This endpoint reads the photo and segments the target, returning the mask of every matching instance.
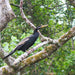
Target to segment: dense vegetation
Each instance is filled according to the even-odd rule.
[[[44,36],[47,36],[54,39],[57,39],[65,33],[73,26],[74,18],[75,18],[74,16],[75,10],[74,12],[75,8],[73,6],[69,5],[70,4],[66,1],[64,4],[63,1],[64,0],[60,1],[62,0],[24,0],[24,3],[23,8],[26,15],[29,20],[35,24],[35,26],[40,26],[41,24],[43,25],[48,24],[48,28],[45,28],[40,30]],[[75,62],[74,64],[75,60],[75,51],[74,44],[75,46],[74,38],[73,38],[70,40],[63,46],[57,51],[54,53],[49,57],[43,60],[38,63],[35,64],[30,67],[27,67],[25,70],[25,71],[27,74],[28,75],[45,75],[51,73],[55,73],[57,75],[67,75],[71,73],[71,75],[74,75],[75,73]],[[21,40],[22,39],[28,36],[33,33],[33,29],[31,29],[31,27],[25,23],[25,22],[21,17],[19,6],[14,6],[16,5],[14,4],[19,5],[19,0],[10,0],[10,2],[11,6],[17,17],[11,21],[9,23],[7,27],[7,28],[2,31],[2,38],[3,36],[2,42],[3,44],[2,45],[5,51],[8,52],[12,51],[15,47]],[[13,57],[17,58],[20,55],[24,53],[22,51],[18,51],[13,54]],[[6,65],[0,58],[0,67]],[[41,42],[39,38],[33,46],[35,46],[39,43]],[[31,55],[39,51],[45,47],[43,46],[33,53]]]

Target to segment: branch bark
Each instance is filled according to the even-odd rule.
[[[8,66],[4,66],[0,68],[0,75],[15,75],[15,70],[12,68]]]
[[[0,0],[0,31],[2,31],[7,25],[7,23],[15,17],[15,14],[13,12],[11,7],[9,3],[9,0]]]
[[[59,38],[57,44],[51,44],[46,47],[45,48],[45,49],[29,57],[25,59],[20,62],[18,62],[16,63],[16,59],[18,61],[16,58],[15,62],[12,64],[12,68],[15,69],[15,73],[18,71],[22,70],[24,68],[37,62],[44,59],[49,56],[58,49],[60,49],[58,48],[65,44],[68,40],[75,36],[75,27],[74,27],[69,30],[69,31]],[[9,75],[9,73],[8,69],[2,70],[4,69],[2,68],[0,68],[0,73],[3,73],[1,74],[4,75],[3,72],[6,70],[8,71],[8,75]],[[11,73],[14,71],[13,69]]]
[[[40,47],[42,47],[44,45],[49,43],[49,41],[45,41],[37,45],[33,48],[29,50],[20,56],[15,60],[15,64],[19,65],[17,63],[21,62],[23,60],[28,56],[30,55],[28,54],[30,54],[36,50]]]
[[[19,67],[19,71],[20,70],[24,68],[29,65],[31,65],[49,56],[54,52],[60,47],[64,44],[70,39],[75,36],[75,27],[74,27],[66,33],[58,39],[58,40],[57,44],[52,44],[48,46],[43,50],[37,53],[36,54],[25,59],[20,62],[16,63],[15,61],[13,65],[15,67],[16,66],[17,68],[17,64],[18,65],[22,67]],[[18,60],[17,59],[17,61],[18,61]]]
[[[0,57],[3,58],[6,53],[4,51],[1,46],[1,31],[6,27],[8,22],[14,18],[15,18],[15,16],[14,12],[13,12],[11,7],[9,3],[9,0],[0,0]],[[13,59],[8,59],[4,61],[10,66],[11,62],[13,62],[14,58],[10,57],[11,58]]]

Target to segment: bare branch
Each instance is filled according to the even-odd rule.
[[[59,38],[57,44],[51,44],[46,47],[45,48],[45,49],[29,57],[25,59],[20,62],[15,63],[17,62],[16,61],[13,63],[11,67],[15,69],[15,73],[20,70],[20,71],[24,68],[37,62],[44,59],[49,56],[58,49],[60,48],[58,47],[60,47],[64,44],[70,39],[75,36],[75,25],[74,27],[69,30],[69,31]],[[6,69],[2,70],[0,67],[0,72],[3,73],[3,71],[6,71],[4,70],[9,71]],[[7,75],[10,73],[8,71]],[[13,71],[10,72],[13,73]],[[9,70],[10,70],[10,69],[9,68]]]
[[[15,70],[12,68],[8,66],[4,66],[0,68],[0,75],[15,75]]]
[[[11,3],[10,4],[10,5],[18,7],[19,7],[21,6]]]
[[[31,28],[35,29],[36,28],[35,25],[28,20],[23,11],[23,0],[20,0],[20,10],[22,18],[26,21],[26,23],[30,25],[31,27]],[[45,41],[50,40],[48,41],[53,42],[53,39],[48,38],[43,36],[39,30],[40,38],[41,36],[41,41]]]
[[[9,0],[0,0],[0,31],[2,31],[7,25],[7,23],[15,17],[15,14],[13,12],[11,7],[9,3]]]
[[[0,0],[0,30],[1,31],[7,26],[7,23],[15,17],[15,14],[13,12],[11,6],[10,8],[9,0]],[[0,56],[2,59],[6,53],[4,51],[1,46],[1,40],[2,40],[1,36],[1,32],[0,31]],[[14,58],[10,57],[11,58],[13,59],[8,59],[4,61],[10,66],[11,62],[13,62]]]
[[[23,0],[20,0],[20,10],[22,18],[26,21],[27,25],[28,23],[34,30],[36,28],[33,23],[30,22],[25,15],[22,8],[23,8]]]
[[[25,59],[20,62],[17,61],[19,63],[15,63],[17,62],[15,61],[13,65],[15,67],[22,66],[18,68],[21,69],[22,69],[22,68],[35,63],[49,56],[54,52],[60,47],[64,44],[70,39],[75,36],[75,27],[74,27],[66,33],[58,39],[58,40],[57,44],[53,44],[49,45],[43,50],[37,53],[32,56],[29,57]],[[23,56],[24,58],[24,55]],[[20,57],[19,56],[19,58],[20,58]]]
[[[47,41],[45,41],[39,44],[33,48],[29,50],[20,56],[19,55],[18,59],[16,59],[14,64],[15,64],[19,65],[17,63],[21,62],[23,59],[24,59],[30,54],[40,47],[42,47],[44,45],[50,43]]]

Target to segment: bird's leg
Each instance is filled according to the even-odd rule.
[[[28,55],[34,51],[33,47],[32,50],[31,48],[28,52],[27,50]]]

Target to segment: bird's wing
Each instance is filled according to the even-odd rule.
[[[17,50],[25,44],[25,42],[29,40],[29,37],[25,38],[15,47],[16,50],[17,48]]]
[[[17,45],[22,45],[23,44],[30,39],[29,38],[29,37],[25,38]]]

